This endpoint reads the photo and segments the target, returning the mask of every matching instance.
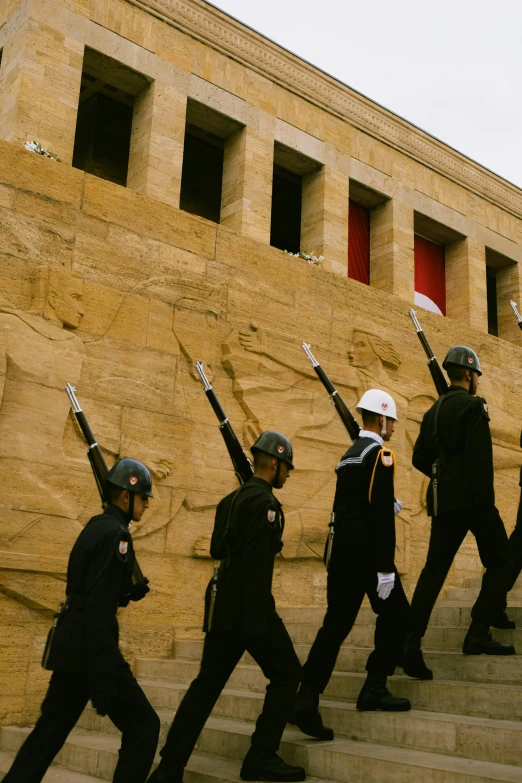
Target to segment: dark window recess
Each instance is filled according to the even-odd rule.
[[[222,184],[224,152],[223,148],[208,142],[189,133],[185,134],[180,200],[181,209],[218,223],[220,222]]]
[[[126,185],[127,177],[133,112],[133,108],[110,98],[100,93],[97,93],[79,105],[72,165],[89,173],[123,186]]]
[[[1,68],[3,53],[3,48],[0,48],[0,66]]]
[[[296,253],[300,251],[301,223],[302,181],[301,176],[274,164],[273,180],[270,245],[289,252]]]
[[[490,267],[486,267],[487,293],[488,330],[490,335],[498,336],[498,323],[497,300],[497,283],[495,270]]]

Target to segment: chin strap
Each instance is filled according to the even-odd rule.
[[[281,461],[278,457],[277,460],[277,468],[273,484],[272,486],[276,488],[278,487],[280,478],[280,473]]]
[[[127,523],[129,526],[132,521],[134,513],[134,504],[135,494],[134,492],[130,492],[129,510],[127,514],[129,518]]]
[[[387,417],[385,416],[383,416],[383,423],[381,431],[381,437],[385,437],[387,430]]]

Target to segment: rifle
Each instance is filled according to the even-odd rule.
[[[511,299],[510,304],[517,319],[518,326],[522,331],[522,317],[517,308],[517,304],[512,300]]]
[[[418,320],[416,310],[410,309],[409,313],[415,327],[417,335],[428,358],[428,367],[438,394],[440,396],[448,390],[449,385],[446,379],[438,361],[432,350],[427,338]]]
[[[317,375],[330,396],[330,400],[334,406],[342,421],[351,439],[356,440],[359,436],[361,428],[359,424],[349,409],[327,374],[311,352],[311,345],[303,342],[302,347],[310,361]]]
[[[86,417],[76,397],[76,388],[67,383],[66,389],[74,414],[88,446],[87,453],[103,507],[106,505],[105,482],[109,469],[99,446],[93,434]],[[136,594],[142,597],[149,591],[148,585],[149,581],[143,574],[135,556],[132,581],[136,588]]]
[[[221,433],[233,465],[238,480],[242,484],[249,480],[253,475],[253,469],[250,461],[246,455],[221,405],[213,388],[208,380],[204,371],[204,366],[201,362],[195,361],[195,368],[199,375],[205,389],[206,395],[219,421],[219,429]]]

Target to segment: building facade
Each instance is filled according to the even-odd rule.
[[[519,489],[522,365],[522,339],[508,301],[521,301],[522,191],[200,0],[6,0],[0,7],[0,636],[0,719],[6,723],[34,718],[47,680],[39,661],[51,615],[62,595],[68,552],[81,527],[99,506],[83,443],[72,419],[64,386],[72,382],[108,461],[129,455],[147,462],[153,474],[155,502],[134,537],[142,566],[153,588],[147,600],[126,611],[122,627],[127,655],[168,655],[175,640],[192,637],[201,624],[203,591],[212,569],[208,548],[215,505],[237,483],[214,417],[192,365],[201,360],[245,448],[267,427],[283,431],[293,440],[297,467],[281,497],[288,517],[284,549],[275,572],[276,599],[284,606],[322,606],[325,601],[325,574],[321,560],[335,483],[333,469],[348,445],[347,435],[300,346],[308,341],[352,409],[363,390],[379,385],[397,399],[399,420],[393,443],[398,458],[397,495],[405,504],[398,521],[398,564],[410,590],[425,559],[429,529],[424,503],[425,481],[411,468],[411,452],[423,413],[436,395],[408,313],[413,304],[440,360],[451,345],[464,342],[478,351],[485,370],[480,389],[490,404],[499,506],[509,532],[514,525]],[[459,553],[448,582],[457,587],[482,572],[475,545],[470,540]],[[284,253],[284,249],[324,257],[320,266]],[[55,161],[23,148],[33,140],[60,159]]]

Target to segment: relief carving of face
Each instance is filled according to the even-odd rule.
[[[349,363],[355,367],[367,367],[375,363],[377,356],[370,342],[369,335],[363,331],[354,330],[352,337],[352,343],[348,355]]]
[[[82,301],[83,295],[83,281],[78,277],[68,274],[61,273],[51,275],[51,283],[49,297],[49,302],[57,319],[62,322],[65,327],[72,329],[78,328],[84,314],[84,310]]]
[[[220,313],[205,301],[186,298],[176,303],[174,318],[174,332],[185,354],[190,361],[200,358],[204,360],[207,365],[216,363],[217,342],[216,338],[220,317]]]

